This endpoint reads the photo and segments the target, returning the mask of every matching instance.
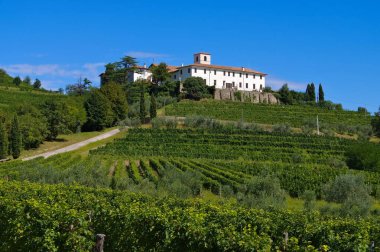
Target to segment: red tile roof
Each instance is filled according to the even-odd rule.
[[[259,75],[266,76],[267,74],[254,70],[247,68],[243,67],[239,67],[221,66],[216,65],[200,64],[192,64],[181,67],[178,67],[178,69],[189,67],[193,67],[208,68],[219,70],[225,70],[247,73],[251,73]]]

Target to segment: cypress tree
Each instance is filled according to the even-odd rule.
[[[308,84],[306,89],[305,96],[305,101],[310,101],[310,84]]]
[[[140,120],[142,124],[145,122],[146,113],[145,108],[145,104],[144,89],[143,85],[141,85],[140,92]]]
[[[8,135],[6,130],[5,123],[4,123],[0,121],[0,159],[5,159],[7,157],[8,153]]]
[[[311,83],[310,88],[310,101],[315,102],[316,100],[316,96],[315,87],[314,83]]]
[[[16,159],[20,156],[21,152],[22,140],[19,128],[19,124],[17,116],[14,116],[11,127],[10,140],[11,140],[10,144],[10,148],[11,152],[13,158]]]
[[[151,96],[150,107],[150,118],[152,119],[156,117],[157,116],[157,112],[156,110],[157,108],[155,96],[152,92]]]
[[[324,92],[321,84],[319,84],[318,100],[320,102],[324,102],[325,98],[324,100]]]

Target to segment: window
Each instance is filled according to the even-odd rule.
[[[206,74],[206,69],[204,69],[204,74]]]
[[[226,75],[226,71],[224,71],[223,73],[224,77]]]
[[[223,87],[225,87],[225,85],[226,81],[223,81]]]
[[[253,76],[254,80],[255,78],[255,73]]]
[[[248,90],[248,83],[246,83],[246,87]]]
[[[214,70],[214,75],[216,75],[216,70]]]
[[[242,77],[242,73],[238,74],[241,75],[239,77],[241,78]]]
[[[248,78],[248,74],[246,74],[246,78]]]
[[[204,83],[206,84],[206,79],[204,79]]]
[[[235,82],[232,82],[232,86],[235,87]]]
[[[207,56],[204,56],[204,61],[207,61]]]
[[[180,71],[181,76],[183,72],[182,73],[182,68]]]
[[[233,77],[235,77],[235,73],[233,71]]]
[[[255,84],[253,84],[253,89],[256,89]]]
[[[230,72],[228,72],[228,76],[230,76]]]
[[[196,60],[196,62],[199,62],[199,59],[197,55]]]
[[[262,85],[260,83],[260,90],[262,90]]]
[[[262,77],[264,76],[260,75],[260,79],[262,79]]]
[[[217,80],[214,80],[214,86],[218,85],[217,84]]]
[[[174,74],[173,79],[176,79],[176,75],[175,76]]]
[[[194,72],[197,73],[197,68],[194,68]]]
[[[191,68],[188,68],[188,73],[191,73]]]
[[[239,83],[239,87],[241,88],[242,87],[242,83],[240,81]]]

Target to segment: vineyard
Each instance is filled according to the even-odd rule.
[[[0,225],[2,229],[2,237],[0,245],[4,251],[90,251],[93,246],[93,234],[106,233],[105,251],[177,251],[181,250],[190,251],[264,251],[275,250],[298,251],[366,251],[372,242],[380,240],[380,218],[371,217],[356,220],[347,218],[322,216],[316,212],[286,211],[280,210],[266,211],[242,208],[226,205],[220,206],[196,200],[156,199],[141,195],[105,189],[92,189],[87,187],[37,184],[26,182],[6,182],[0,179]],[[287,240],[283,237],[287,233]]]
[[[248,122],[253,122],[263,124],[278,124],[287,123],[294,127],[302,127],[307,121],[316,120],[317,114],[321,124],[338,125],[342,124],[355,126],[362,125],[369,125],[371,119],[369,115],[359,113],[352,111],[329,110],[313,106],[291,105],[279,105],[259,104],[225,101],[204,100],[206,101],[183,101],[170,105],[165,108],[165,114],[171,116],[189,116],[193,115],[204,116],[216,119],[224,120],[237,121],[242,120]]]

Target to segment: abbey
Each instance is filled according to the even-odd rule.
[[[200,77],[204,79],[205,83],[209,86],[214,86],[218,89],[227,89],[225,88],[248,91],[262,91],[265,87],[265,78],[267,74],[243,67],[220,66],[211,64],[211,54],[202,52],[194,54],[194,63],[189,65],[177,67],[175,70],[172,66],[168,68],[174,80],[184,81],[187,77]]]

